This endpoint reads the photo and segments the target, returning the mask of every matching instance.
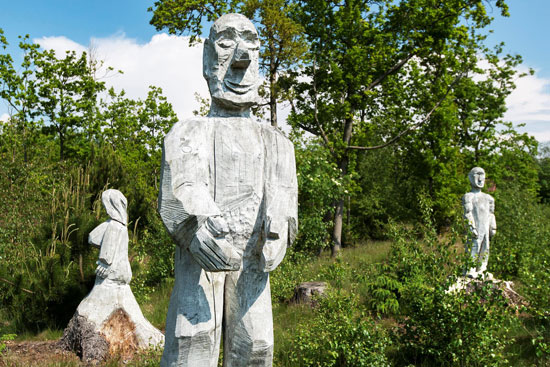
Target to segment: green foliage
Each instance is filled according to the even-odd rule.
[[[505,300],[498,288],[489,283],[482,284],[469,291],[463,290],[450,293],[446,291],[454,279],[444,282],[432,289],[422,288],[411,289],[411,293],[407,297],[408,313],[398,321],[404,325],[398,333],[400,359],[402,364],[450,366],[501,366],[508,365],[504,349],[510,342],[506,335],[509,326],[510,318]]]
[[[537,163],[538,178],[539,188],[538,195],[543,203],[550,203],[550,145],[546,144],[542,145],[542,143],[539,147]]]
[[[535,348],[535,352],[541,363],[550,361],[550,298],[548,294],[548,285],[550,281],[550,225],[548,221],[550,214],[550,208],[547,204],[543,205],[536,203],[533,197],[523,192],[508,196],[511,214],[504,209],[500,220],[505,221],[511,228],[505,230],[501,225],[498,240],[498,256],[495,268],[508,273],[515,273],[519,280],[521,294],[525,297],[528,304],[527,311],[529,317],[524,320],[526,328],[530,330],[530,338]],[[512,184],[510,189],[521,189]],[[502,199],[503,201],[505,192],[503,192]]]
[[[74,51],[67,51],[64,58],[57,58],[53,50],[47,51],[36,51],[32,61],[36,68],[34,74],[35,80],[35,91],[37,96],[36,113],[43,116],[46,123],[43,127],[43,131],[47,134],[55,135],[59,144],[59,159],[63,160],[69,156],[81,156],[86,153],[81,151],[84,145],[78,140],[90,137],[82,134],[82,129],[86,129],[86,125],[93,122],[98,94],[105,89],[104,82],[100,82],[95,79],[87,57],[86,52],[79,55]]]
[[[496,204],[495,214],[498,228],[497,233],[492,241],[489,269],[502,279],[515,278],[520,277],[529,282],[530,272],[538,268],[546,268],[543,262],[538,261],[544,261],[544,249],[550,235],[550,226],[548,222],[550,208],[538,204],[536,196],[515,180],[506,182],[498,187],[494,195]]]
[[[497,140],[496,127],[501,121],[505,108],[505,98],[514,87],[515,67],[522,60],[515,56],[501,56],[502,48],[488,49],[484,44],[483,30],[491,21],[484,2],[461,0],[446,2],[444,7],[434,6],[433,1],[376,1],[355,0],[342,3],[322,0],[299,2],[300,7],[295,16],[304,29],[309,48],[304,67],[290,85],[292,92],[292,111],[288,121],[295,128],[304,130],[321,138],[330,159],[339,169],[336,177],[344,178],[351,174],[365,175],[361,189],[369,196],[357,200],[358,206],[366,212],[353,224],[357,227],[367,220],[374,237],[382,237],[383,225],[391,216],[409,220],[420,216],[420,208],[414,206],[416,198],[426,189],[435,209],[435,218],[439,226],[448,226],[457,213],[456,195],[462,188],[463,163],[471,150],[476,150],[475,161],[479,160],[478,151],[488,152]],[[335,252],[339,246],[341,226],[345,197],[341,196],[335,203],[333,242]],[[363,164],[364,157],[392,144],[400,145],[392,152],[381,157],[393,157],[389,163],[378,158]],[[375,182],[377,167],[395,172],[395,179],[387,188]],[[364,169],[367,164],[374,174],[357,173],[357,166]],[[506,5],[500,0],[494,4],[506,15]],[[481,58],[489,64],[486,70],[478,67]],[[359,158],[356,151],[365,151]],[[397,208],[390,200],[400,203]]]
[[[14,340],[16,336],[16,334],[4,334],[0,336],[0,357],[6,348],[6,344],[3,342],[7,341]]]
[[[378,326],[363,313],[359,311],[360,307],[355,297],[340,292],[336,292],[319,299],[319,304],[315,311],[315,318],[299,326],[293,341],[289,357],[292,366],[321,366],[325,367],[334,366],[390,366],[385,354],[390,342],[389,338],[382,329]]]
[[[292,249],[288,249],[285,259],[274,271],[270,273],[270,279],[271,297],[274,302],[287,302],[292,298],[295,288],[302,282],[307,281],[304,278],[304,268],[311,260],[308,256],[301,252],[296,252]]]
[[[15,237],[8,232],[2,233],[5,237],[0,242],[4,255],[0,267],[0,276],[4,281],[0,285],[2,289],[1,296],[4,309],[18,330],[31,329],[35,331],[45,327],[55,327],[66,324],[72,313],[66,311],[76,309],[80,299],[87,293],[89,284],[93,282],[94,258],[87,243],[87,234],[99,222],[91,210],[94,199],[88,192],[89,175],[80,169],[57,176],[60,181],[48,192],[31,195],[23,190],[25,196],[19,203],[18,210],[24,213],[32,211],[34,223],[33,227]],[[31,199],[37,198],[41,205],[35,206]],[[14,214],[15,219],[20,221],[20,215]],[[3,241],[11,238],[11,243]]]
[[[423,212],[423,224],[414,228],[405,228],[401,226],[392,226],[392,245],[387,261],[377,265],[375,275],[367,280],[367,306],[377,314],[395,317],[399,326],[396,330],[397,349],[395,360],[396,365],[422,365],[497,366],[507,364],[504,350],[511,340],[506,334],[511,318],[506,302],[499,289],[490,283],[469,289],[447,294],[449,288],[470,262],[467,255],[457,251],[460,246],[459,238],[453,230],[444,237],[437,236],[434,227],[432,204],[427,195],[421,197],[419,205]]]
[[[333,202],[342,195],[350,194],[353,190],[353,184],[348,176],[346,179],[339,178],[338,169],[331,161],[327,151],[315,141],[307,142],[305,146],[301,146],[298,138],[294,137],[297,141],[295,148],[296,162],[299,193],[299,229],[295,246],[298,251],[317,253],[328,246],[330,241],[329,232],[333,215]]]
[[[420,206],[423,211],[422,224],[414,228],[410,228],[394,224],[389,227],[392,240],[390,252],[386,261],[375,265],[373,274],[367,281],[367,304],[372,311],[379,314],[393,316],[407,314],[408,300],[409,293],[420,289],[431,289],[442,282],[448,277],[461,273],[456,261],[460,259],[456,245],[458,238],[456,231],[452,229],[444,238],[439,238],[434,227],[432,204],[428,197],[420,197]]]
[[[90,231],[104,219],[99,199],[103,190],[112,187],[121,190],[128,199],[131,230],[130,257],[133,265],[137,297],[143,300],[162,279],[173,273],[173,244],[166,234],[156,211],[162,138],[177,118],[160,88],[152,87],[144,100],[131,100],[111,89],[104,100],[99,101],[98,95],[104,88],[103,83],[96,81],[95,74],[102,63],[88,58],[86,54],[69,52],[59,59],[53,51],[41,50],[37,44],[30,43],[28,36],[21,39],[20,48],[24,53],[22,65],[16,67],[10,54],[0,53],[0,97],[9,104],[13,112],[9,119],[0,123],[0,211],[6,215],[0,216],[0,295],[2,314],[16,330],[34,330],[65,325],[72,312],[93,284],[96,254],[86,239]],[[7,42],[2,35],[0,43],[3,49]]]

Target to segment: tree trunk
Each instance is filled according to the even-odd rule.
[[[60,161],[63,161],[64,159],[64,134],[60,132]]]
[[[341,249],[342,245],[341,241],[342,239],[343,217],[344,202],[343,198],[336,203],[334,219],[333,233],[332,235],[333,245],[331,249],[331,255],[333,258],[337,256]]]
[[[335,209],[333,231],[332,239],[333,243],[331,254],[333,258],[337,256],[342,247],[342,239],[343,217],[345,202],[345,195],[341,195],[343,196],[336,202]],[[345,120],[343,140],[345,146],[348,146],[351,140],[353,123],[353,119],[350,117]],[[344,150],[338,166],[340,170],[341,177],[345,177],[347,174],[349,162],[349,155],[348,150]]]
[[[276,79],[277,67],[275,63],[274,54],[275,53],[274,46],[271,40],[269,45],[271,57],[270,58],[269,74],[270,92],[270,99],[269,101],[271,126],[276,127],[278,126],[277,116],[277,112]]]

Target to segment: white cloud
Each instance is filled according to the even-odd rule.
[[[547,129],[549,130],[542,132],[538,132],[530,133],[528,134],[534,136],[537,141],[542,142],[549,142],[550,140],[550,129]]]
[[[36,43],[39,44],[42,48],[47,49],[51,49],[55,50],[57,57],[62,57],[66,51],[70,51],[74,50],[80,53],[86,51],[86,47],[79,44],[75,42],[64,36],[60,36],[56,37],[45,37],[32,40]]]
[[[546,78],[540,77],[535,74],[523,77],[516,80],[516,88],[509,96],[506,101],[508,109],[504,117],[506,121],[512,121],[515,125],[524,123],[526,125],[518,130],[523,132],[527,132],[535,137],[539,142],[550,141],[550,79]],[[521,69],[524,73],[527,69]]]
[[[10,116],[8,115],[10,114],[4,113],[1,115],[0,116],[0,120],[1,122],[5,122],[9,120]]]
[[[202,45],[189,47],[188,38],[161,34],[153,36],[151,40],[144,44],[140,44],[122,34],[118,34],[105,38],[92,38],[90,42],[94,57],[98,60],[103,60],[106,66],[110,66],[117,70],[122,70],[124,74],[112,73],[104,80],[108,87],[112,86],[118,91],[125,89],[127,98],[142,99],[147,97],[148,86],[153,85],[162,88],[164,94],[173,106],[180,120],[192,116],[192,110],[198,109],[199,105],[195,100],[194,93],[197,92],[205,97],[209,95],[207,85],[202,75]],[[45,49],[53,49],[62,54],[67,50],[85,51],[89,48],[79,44],[65,37],[45,37],[34,40]]]
[[[145,98],[150,84],[161,87],[165,95],[172,104],[180,120],[192,116],[192,111],[200,107],[193,94],[197,92],[206,98],[209,94],[207,86],[202,74],[202,45],[189,47],[187,37],[158,34],[152,37],[150,41],[141,45],[135,40],[127,37],[122,32],[106,38],[92,38],[90,43],[96,59],[104,61],[106,66],[110,66],[117,70],[122,70],[124,74],[111,73],[111,77],[105,79],[108,86],[112,86],[118,91],[124,88],[129,98]],[[504,116],[505,120],[518,124],[523,123],[527,125],[519,130],[525,131],[534,136],[540,141],[550,141],[550,79],[540,77],[535,74],[520,78],[516,81],[517,89],[506,99],[508,110]],[[66,37],[45,37],[34,40],[44,48],[53,49],[62,54],[67,50],[85,51],[89,48],[79,44]],[[279,105],[279,122],[283,127],[289,112],[289,106]],[[528,68],[522,68],[520,72],[525,72]]]
[[[507,120],[515,121],[519,122],[524,121],[546,121],[550,122],[550,79],[541,78],[535,75],[530,75],[520,78],[516,82],[516,88],[507,99],[508,110],[505,116]]]

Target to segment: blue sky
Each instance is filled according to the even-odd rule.
[[[538,74],[543,77],[550,78],[550,0],[507,0],[510,10],[510,17],[501,17],[495,9],[494,16],[495,19],[491,26],[494,31],[488,40],[492,43],[496,43],[502,41],[506,42],[504,50],[509,53],[518,54],[522,55],[525,64],[538,70]]]
[[[104,38],[122,32],[141,43],[148,42],[153,35],[158,32],[149,24],[151,13],[147,12],[147,8],[155,2],[151,0],[21,0],[17,1],[3,0],[0,25],[4,30],[9,39],[14,39],[19,35],[30,34],[31,37],[36,38],[47,36],[65,36],[78,43],[86,45],[92,37]]]
[[[146,9],[153,4],[154,0],[21,0],[17,1],[3,0],[0,17],[0,25],[12,46],[9,51],[16,56],[17,36],[27,34],[43,46],[61,51],[69,49],[84,50],[91,43],[97,48],[100,58],[105,60],[107,64],[126,72],[107,81],[117,89],[124,88],[131,98],[144,98],[149,84],[162,87],[180,117],[188,116],[197,106],[194,96],[195,92],[207,97],[208,91],[201,75],[201,48],[189,48],[185,39],[158,33],[149,23],[151,15]],[[497,8],[489,12],[495,19],[491,27],[495,32],[488,37],[489,44],[505,41],[505,52],[522,55],[525,67],[535,69],[537,75],[517,81],[518,89],[508,100],[509,111],[505,118],[516,123],[527,122],[527,127],[520,129],[534,135],[541,141],[550,141],[550,0],[507,0],[512,17],[502,18]],[[6,108],[0,101],[0,115],[7,113]],[[283,118],[286,111],[280,111]]]

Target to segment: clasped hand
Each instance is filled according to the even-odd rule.
[[[195,259],[203,269],[214,272],[219,271],[232,271],[239,270],[240,266],[240,257],[230,242],[225,238],[229,231],[228,226],[225,220],[220,216],[214,217],[209,217],[206,221],[195,234],[191,242],[189,249]]]

